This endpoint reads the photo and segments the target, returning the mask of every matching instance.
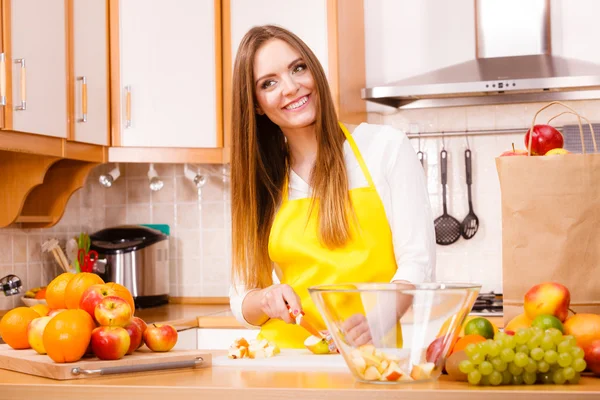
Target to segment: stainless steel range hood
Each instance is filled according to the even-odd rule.
[[[362,89],[362,99],[402,109],[497,104],[562,100],[600,99],[600,65],[551,55],[550,22],[550,0],[475,0],[476,59],[382,86]]]

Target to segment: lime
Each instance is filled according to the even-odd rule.
[[[556,317],[552,315],[539,315],[534,318],[531,324],[531,327],[538,327],[545,331],[547,329],[553,328],[557,329],[562,333],[564,333],[564,329],[563,325],[560,320]]]
[[[482,336],[487,339],[494,339],[494,329],[492,323],[487,319],[482,317],[478,317],[471,320],[466,324],[464,329],[465,335],[475,334]]]

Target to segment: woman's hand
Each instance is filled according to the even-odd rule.
[[[286,284],[277,284],[261,290],[260,300],[259,304],[262,311],[264,313],[271,319],[275,318],[280,319],[287,323],[295,323],[295,321],[290,315],[291,312],[295,315],[299,314],[302,310],[299,297],[292,288],[292,287]]]
[[[370,329],[368,324],[367,319],[364,315],[360,314],[354,314],[343,322],[342,327],[345,337],[349,344],[356,347],[366,344],[372,343],[372,337]]]

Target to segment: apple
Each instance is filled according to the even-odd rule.
[[[62,312],[68,310],[66,309],[53,309],[49,311],[47,316],[53,317],[54,316]]]
[[[116,326],[123,327],[130,323],[132,316],[132,311],[130,306],[126,300],[116,296],[107,296],[101,300],[99,304],[96,306],[94,314],[97,322],[102,326]]]
[[[562,155],[571,154],[571,152],[563,148],[555,148],[545,153],[545,156]]]
[[[528,155],[528,151],[527,150],[515,149],[514,144],[513,142],[512,144],[512,150],[507,151],[503,152],[500,156],[502,157],[509,156],[526,156]]]
[[[313,353],[316,354],[329,354],[330,352],[329,346],[327,340],[323,338],[312,335],[307,338],[304,342],[305,347]]]
[[[176,330],[172,325],[166,324],[151,324],[146,329],[143,336],[144,342],[149,349],[156,352],[166,352],[171,350],[177,342],[178,338],[178,334]]]
[[[531,321],[538,315],[555,315],[562,323],[567,319],[570,302],[570,293],[568,289],[560,283],[552,282],[545,282],[534,286],[528,290],[524,297],[524,307],[525,313]]]
[[[531,153],[534,155],[544,155],[549,151],[556,148],[562,148],[564,144],[564,139],[562,134],[552,126],[544,124],[534,125],[533,130],[531,148]],[[528,148],[529,144],[529,137],[531,129],[529,129],[525,135],[524,139],[525,147]]]
[[[84,291],[80,300],[79,308],[84,310],[90,314],[95,322],[95,311],[96,307],[105,297],[112,296],[116,296],[116,291],[108,286],[107,284],[94,284],[88,288]]]
[[[584,348],[585,355],[585,359],[588,369],[592,371],[595,375],[600,377],[600,339],[599,339],[592,342]]]
[[[382,376],[377,367],[373,365],[367,367],[364,373],[364,378],[367,380],[380,380]]]
[[[138,346],[138,348],[142,347],[144,345],[143,336],[144,333],[147,328],[147,326],[146,322],[142,319],[138,317],[134,316],[133,318],[132,316],[132,323],[133,323],[137,324],[140,329],[141,333],[142,340],[140,342]]]
[[[413,366],[410,376],[415,380],[426,380],[431,379],[433,371],[436,365],[430,362],[422,364],[417,364]]]
[[[385,380],[389,381],[408,380],[412,380],[412,378],[404,371],[393,361],[391,361],[382,376]]]
[[[43,333],[45,328],[47,324],[52,318],[51,316],[44,316],[42,317],[36,318],[30,321],[28,325],[27,332],[28,341],[31,348],[35,350],[39,354],[47,354],[43,342]]]
[[[130,347],[130,335],[123,327],[115,326],[101,326],[96,328],[92,331],[91,344],[93,352],[99,359],[106,360],[117,360],[123,358]]]
[[[143,342],[143,338],[142,333],[140,326],[136,323],[132,321],[123,328],[129,333],[130,339],[130,345],[128,350],[125,354],[133,354],[135,350],[139,348]]]
[[[429,346],[426,351],[426,358],[427,362],[432,362],[436,364],[440,358],[443,354],[445,347],[449,345],[447,354],[451,354],[453,348],[458,338],[457,336],[450,345],[448,343],[450,339],[448,335],[437,337]]]

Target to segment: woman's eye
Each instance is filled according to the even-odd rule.
[[[266,89],[275,84],[275,81],[271,80],[267,80],[263,82],[261,86],[262,89]]]
[[[300,72],[306,69],[306,64],[301,63],[296,65],[293,70],[294,73]]]

